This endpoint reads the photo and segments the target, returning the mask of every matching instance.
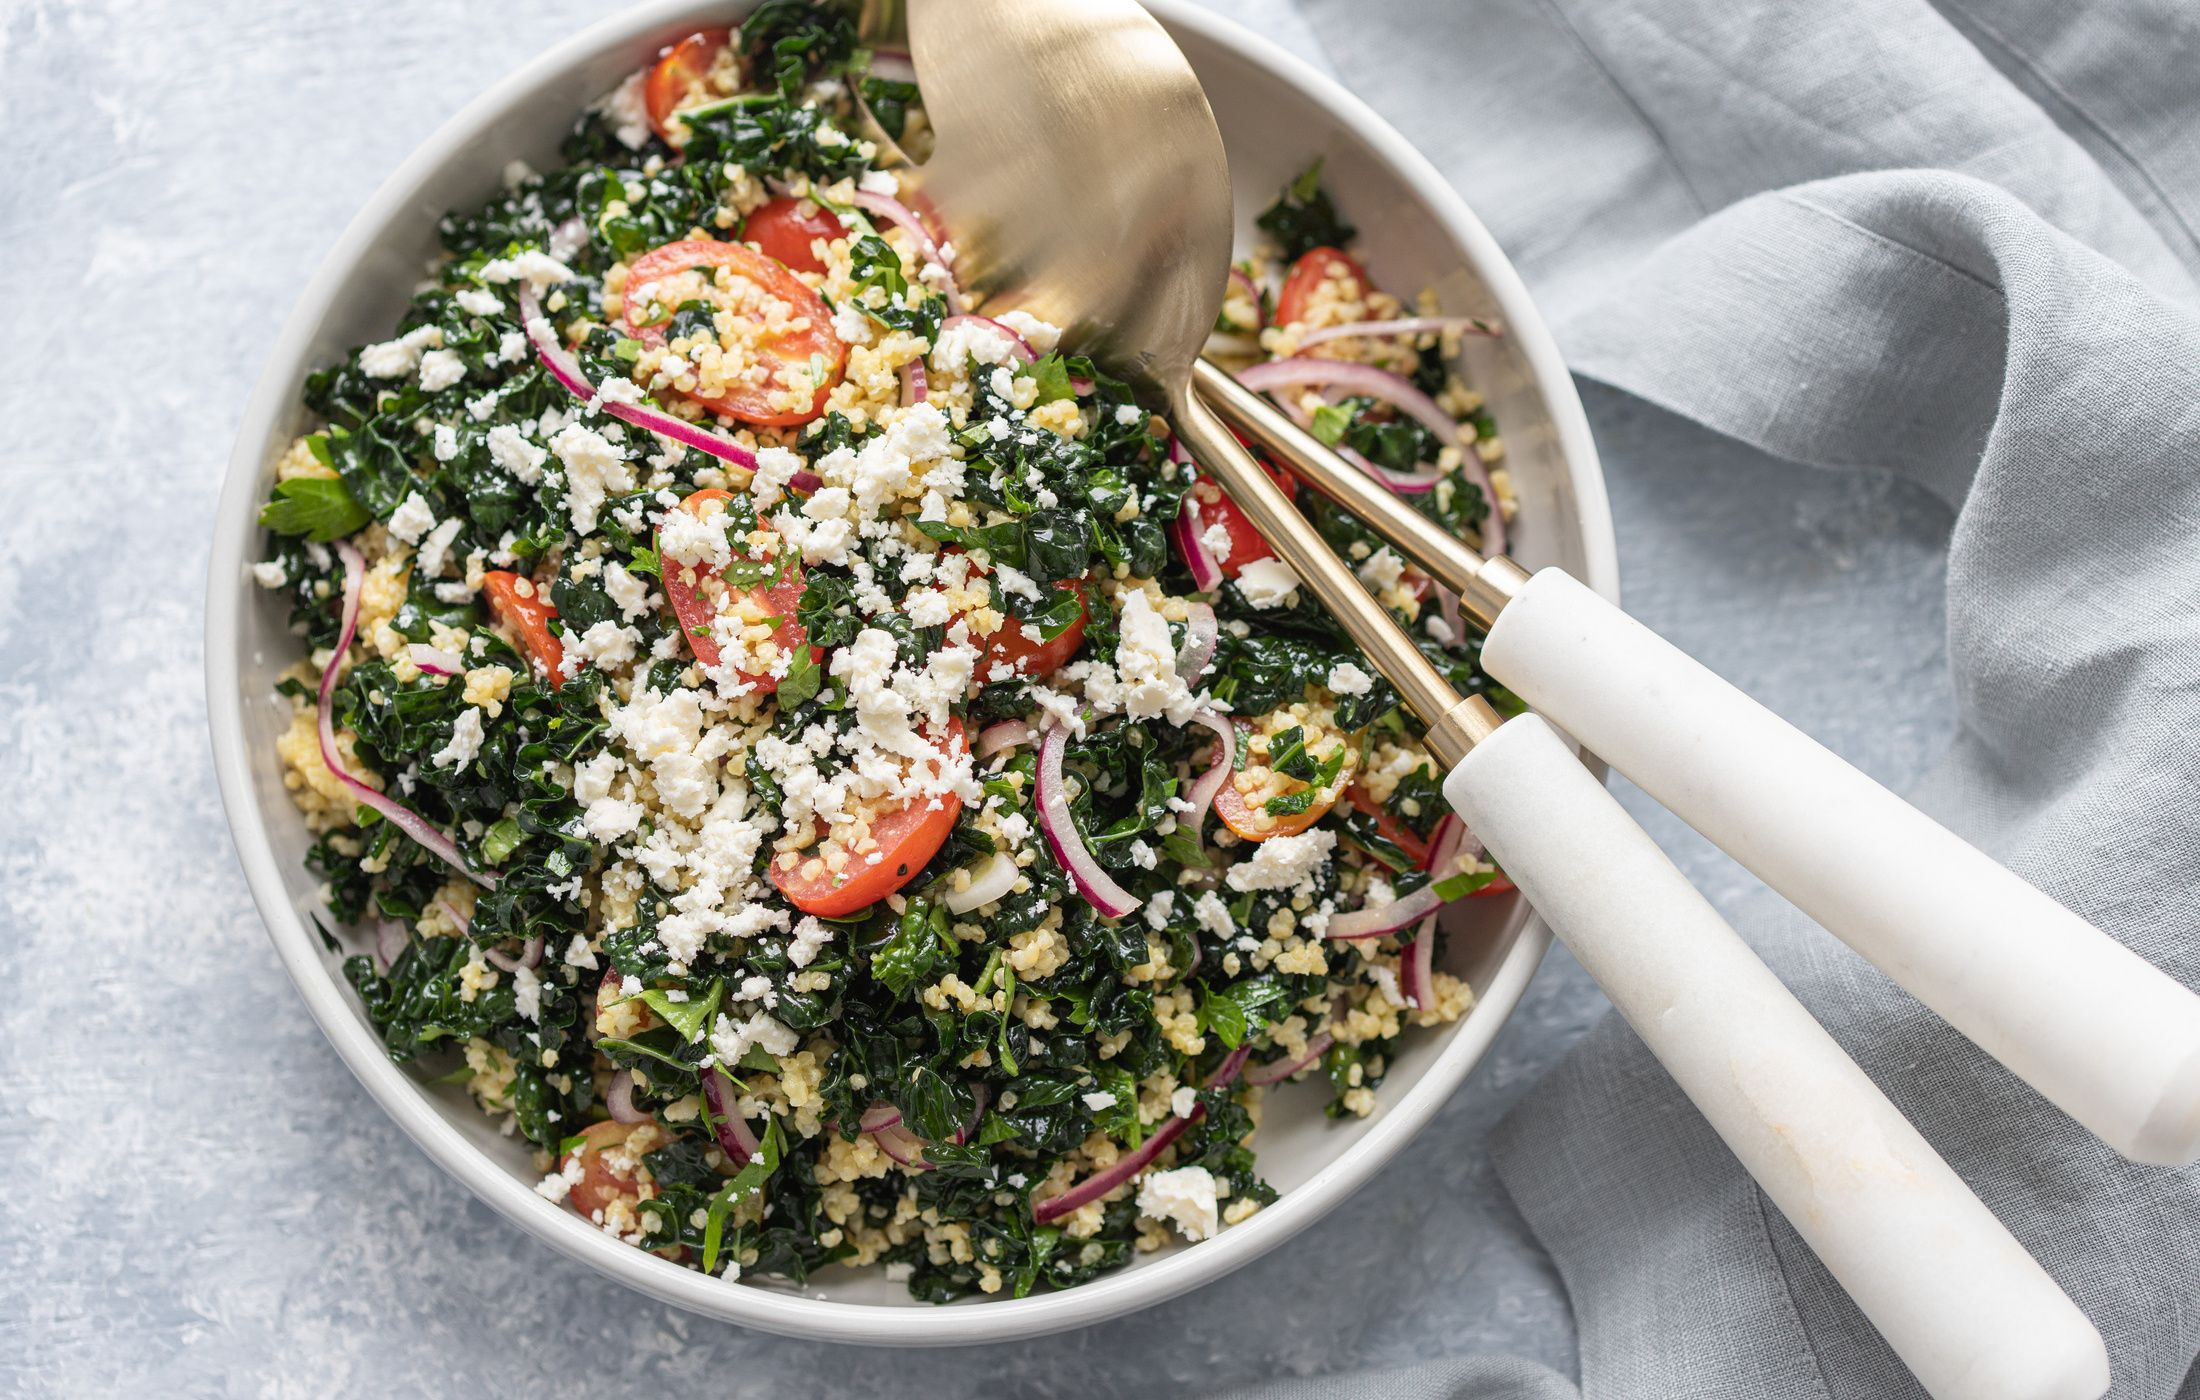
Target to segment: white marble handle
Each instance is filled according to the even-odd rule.
[[[1937,1400],[2095,1400],[2110,1381],[2104,1346],[2090,1322],[1538,717],[1514,718],[1471,751],[1445,783],[1446,796],[1903,1361]]]
[[[1921,813],[1564,573],[1545,569],[1501,610],[1482,657],[1490,673],[1856,950],[2059,1107],[2127,1156],[2151,1164],[2184,1164],[2200,1156],[2200,997]]]

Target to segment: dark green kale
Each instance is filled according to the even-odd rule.
[[[1320,185],[1322,161],[1318,159],[1283,189],[1279,199],[1256,219],[1257,226],[1277,243],[1285,260],[1292,261],[1321,246],[1344,248],[1358,231],[1341,219],[1329,194]]]

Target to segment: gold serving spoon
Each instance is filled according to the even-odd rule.
[[[1445,794],[1927,1388],[1939,1396],[2083,1400],[2107,1387],[2106,1357],[2097,1334],[2058,1288],[1536,716],[1501,723],[1484,702],[1457,696],[1194,391],[1195,365],[1223,300],[1233,229],[1229,174],[1220,135],[1197,78],[1166,32],[1131,0],[906,0],[911,47],[937,147],[912,178],[958,250],[954,270],[974,304],[1024,309],[1064,328],[1064,339],[1163,404],[1180,438],[1427,725],[1429,750],[1452,769]],[[1483,564],[1494,614],[1534,588],[1522,570]]]

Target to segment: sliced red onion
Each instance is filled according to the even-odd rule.
[[[1414,941],[1401,951],[1400,971],[1400,987],[1408,1005],[1417,1010],[1425,1010],[1433,1005],[1433,951],[1437,918],[1432,912],[1419,926]]]
[[[576,215],[560,223],[550,231],[548,252],[550,256],[560,262],[567,262],[588,245],[590,235],[588,224]]]
[[[1213,607],[1202,600],[1188,604],[1185,641],[1178,651],[1175,664],[1177,675],[1188,687],[1195,685],[1204,674],[1212,659],[1219,640],[1219,627]]]
[[[758,1140],[740,1115],[732,1084],[722,1070],[710,1066],[701,1075],[702,1093],[709,1106],[716,1137],[721,1150],[736,1168],[745,1165],[761,1147]]]
[[[610,416],[752,471],[758,466],[754,452],[727,437],[663,411],[644,405],[602,400],[575,357],[558,340],[530,285],[521,283],[517,296],[526,333],[546,371],[569,393],[597,407]]]
[[[912,83],[917,82],[917,72],[912,57],[906,51],[891,49],[873,50],[869,67],[870,74],[889,81]]]
[[[925,401],[928,393],[928,381],[921,361],[913,359],[904,363],[898,371],[902,387],[902,405],[906,407]]]
[[[859,1128],[864,1132],[874,1133],[902,1122],[899,1109],[889,1102],[882,1101],[867,1108],[859,1120]]]
[[[425,673],[443,676],[456,675],[465,669],[463,659],[454,652],[424,644],[415,643],[409,646],[408,654],[415,667]]]
[[[1061,1194],[1033,1204],[1034,1223],[1047,1224],[1105,1196],[1136,1176],[1164,1151],[1192,1124],[1205,1115],[1205,1106],[1200,1104],[1189,1116],[1168,1118],[1140,1147]]]
[[[886,1155],[900,1165],[921,1171],[930,1169],[930,1164],[923,1159],[924,1142],[898,1121],[896,1123],[873,1133],[873,1139]]]
[[[622,1068],[613,1075],[606,1088],[605,1101],[610,1117],[620,1123],[630,1125],[650,1120],[651,1115],[636,1108],[633,1103],[634,1078],[631,1070]]]
[[[485,959],[507,973],[515,973],[522,968],[532,969],[540,964],[544,951],[544,937],[538,934],[527,939],[518,958],[513,958],[494,948],[484,950]]]
[[[1446,813],[1435,831],[1426,868],[1432,873],[1432,883],[1443,879],[1456,872],[1452,867],[1471,841],[1475,854],[1481,850],[1481,844],[1464,821],[1454,813]]]
[[[1307,1040],[1306,1047],[1299,1056],[1287,1061],[1277,1061],[1248,1070],[1245,1074],[1245,1081],[1250,1085],[1263,1086],[1286,1080],[1319,1059],[1335,1041],[1331,1032],[1322,1031]]]
[[[1058,724],[1048,727],[1041,740],[1036,790],[1039,801],[1039,825],[1053,858],[1062,866],[1081,896],[1106,918],[1123,918],[1140,907],[1140,902],[1121,887],[1097,862],[1078,833],[1069,804],[1062,768],[1068,730]]]
[[[1073,376],[1067,381],[1073,394],[1080,397],[1090,396],[1097,385],[1094,380]]]
[[[789,476],[788,489],[793,492],[805,495],[813,494],[824,486],[823,478],[809,469],[798,469]]]
[[[1388,402],[1427,427],[1443,446],[1457,448],[1466,475],[1481,489],[1491,509],[1481,526],[1486,547],[1491,554],[1505,552],[1505,528],[1500,505],[1485,465],[1470,444],[1461,440],[1456,422],[1435,400],[1402,376],[1368,365],[1310,357],[1294,357],[1248,367],[1237,374],[1238,381],[1261,393],[1294,386],[1332,387]]]
[[[1438,599],[1439,613],[1450,633],[1449,641],[1454,644],[1464,639],[1466,632],[1459,595],[1438,583],[1434,587]]]
[[[467,916],[459,912],[457,908],[446,899],[437,899],[434,905],[458,931],[461,937],[470,936],[470,921]]]
[[[1255,323],[1250,329],[1257,333],[1266,323],[1262,297],[1259,289],[1250,276],[1234,264],[1229,270],[1227,281],[1240,288],[1251,302],[1255,311]],[[1306,338],[1302,338],[1302,344],[1309,342]]]
[[[1355,940],[1370,939],[1397,932],[1436,912],[1443,904],[1432,881],[1418,890],[1380,906],[1355,910],[1335,915],[1330,919],[1325,936],[1337,940]]]
[[[1005,852],[997,852],[973,873],[970,884],[962,890],[951,890],[945,897],[944,902],[951,913],[961,915],[998,900],[1008,893],[1021,873],[1014,858]]]
[[[405,926],[397,920],[383,919],[378,924],[376,935],[376,953],[385,968],[391,967],[407,946],[408,938]]]
[[[1361,471],[1397,494],[1408,495],[1424,494],[1432,490],[1443,477],[1433,464],[1421,464],[1413,473],[1398,473],[1379,465],[1355,449],[1341,444],[1335,444],[1331,449]],[[1302,428],[1310,429],[1314,418],[1295,399],[1286,398],[1281,401],[1285,412]]]
[[[1226,1086],[1236,1080],[1252,1052],[1252,1044],[1248,1039],[1231,1051],[1204,1082],[1202,1088],[1211,1089]]]
[[[1236,730],[1230,718],[1210,704],[1193,712],[1191,719],[1213,730],[1218,738],[1217,757],[1192,785],[1186,796],[1193,809],[1183,817],[1195,840],[1199,839],[1204,822],[1215,795],[1232,774],[1236,742]]]
[[[942,323],[942,332],[961,324],[973,324],[982,326],[1008,341],[1014,353],[1025,364],[1034,363],[1038,358],[1034,349],[1021,334],[1003,322],[982,315],[959,313],[945,318]]]
[[[487,889],[496,888],[496,875],[472,870],[453,841],[416,813],[351,775],[342,763],[334,733],[332,699],[337,679],[356,634],[365,567],[363,556],[348,540],[339,540],[333,546],[344,566],[345,577],[339,637],[319,683],[317,710],[318,741],[324,766],[356,800],[389,820],[458,873]]]
[[[1502,327],[1497,323],[1468,317],[1413,317],[1388,320],[1368,321],[1329,326],[1307,331],[1298,338],[1302,348],[1341,338],[1369,338],[1459,332],[1491,337],[1502,336]]]
[[[974,752],[978,759],[989,758],[998,753],[1011,750],[1035,738],[1035,732],[1028,722],[1020,720],[998,721],[981,731]]]
[[[1204,527],[1200,508],[1195,493],[1188,489],[1181,498],[1179,513],[1170,524],[1170,534],[1191,575],[1196,590],[1203,593],[1219,590],[1224,580],[1223,571],[1202,538]]]
[[[858,188],[851,197],[854,205],[868,213],[884,219],[907,232],[915,243],[921,257],[938,266],[948,275],[942,291],[950,314],[961,314],[965,309],[965,304],[939,246],[917,215],[903,203],[889,196]]]

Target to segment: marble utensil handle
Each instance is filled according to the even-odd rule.
[[[1502,609],[1482,655],[1490,674],[1768,883],[2079,1122],[2132,1159],[2182,1165],[2200,1156],[2200,997],[1879,785],[1567,575],[1544,569]]]
[[[1446,796],[1761,1186],[1930,1393],[1941,1400],[2095,1400],[2110,1379],[2102,1340],[2083,1314],[1641,830],[1544,721],[1530,714],[1508,722],[1473,749],[1446,780]]]

